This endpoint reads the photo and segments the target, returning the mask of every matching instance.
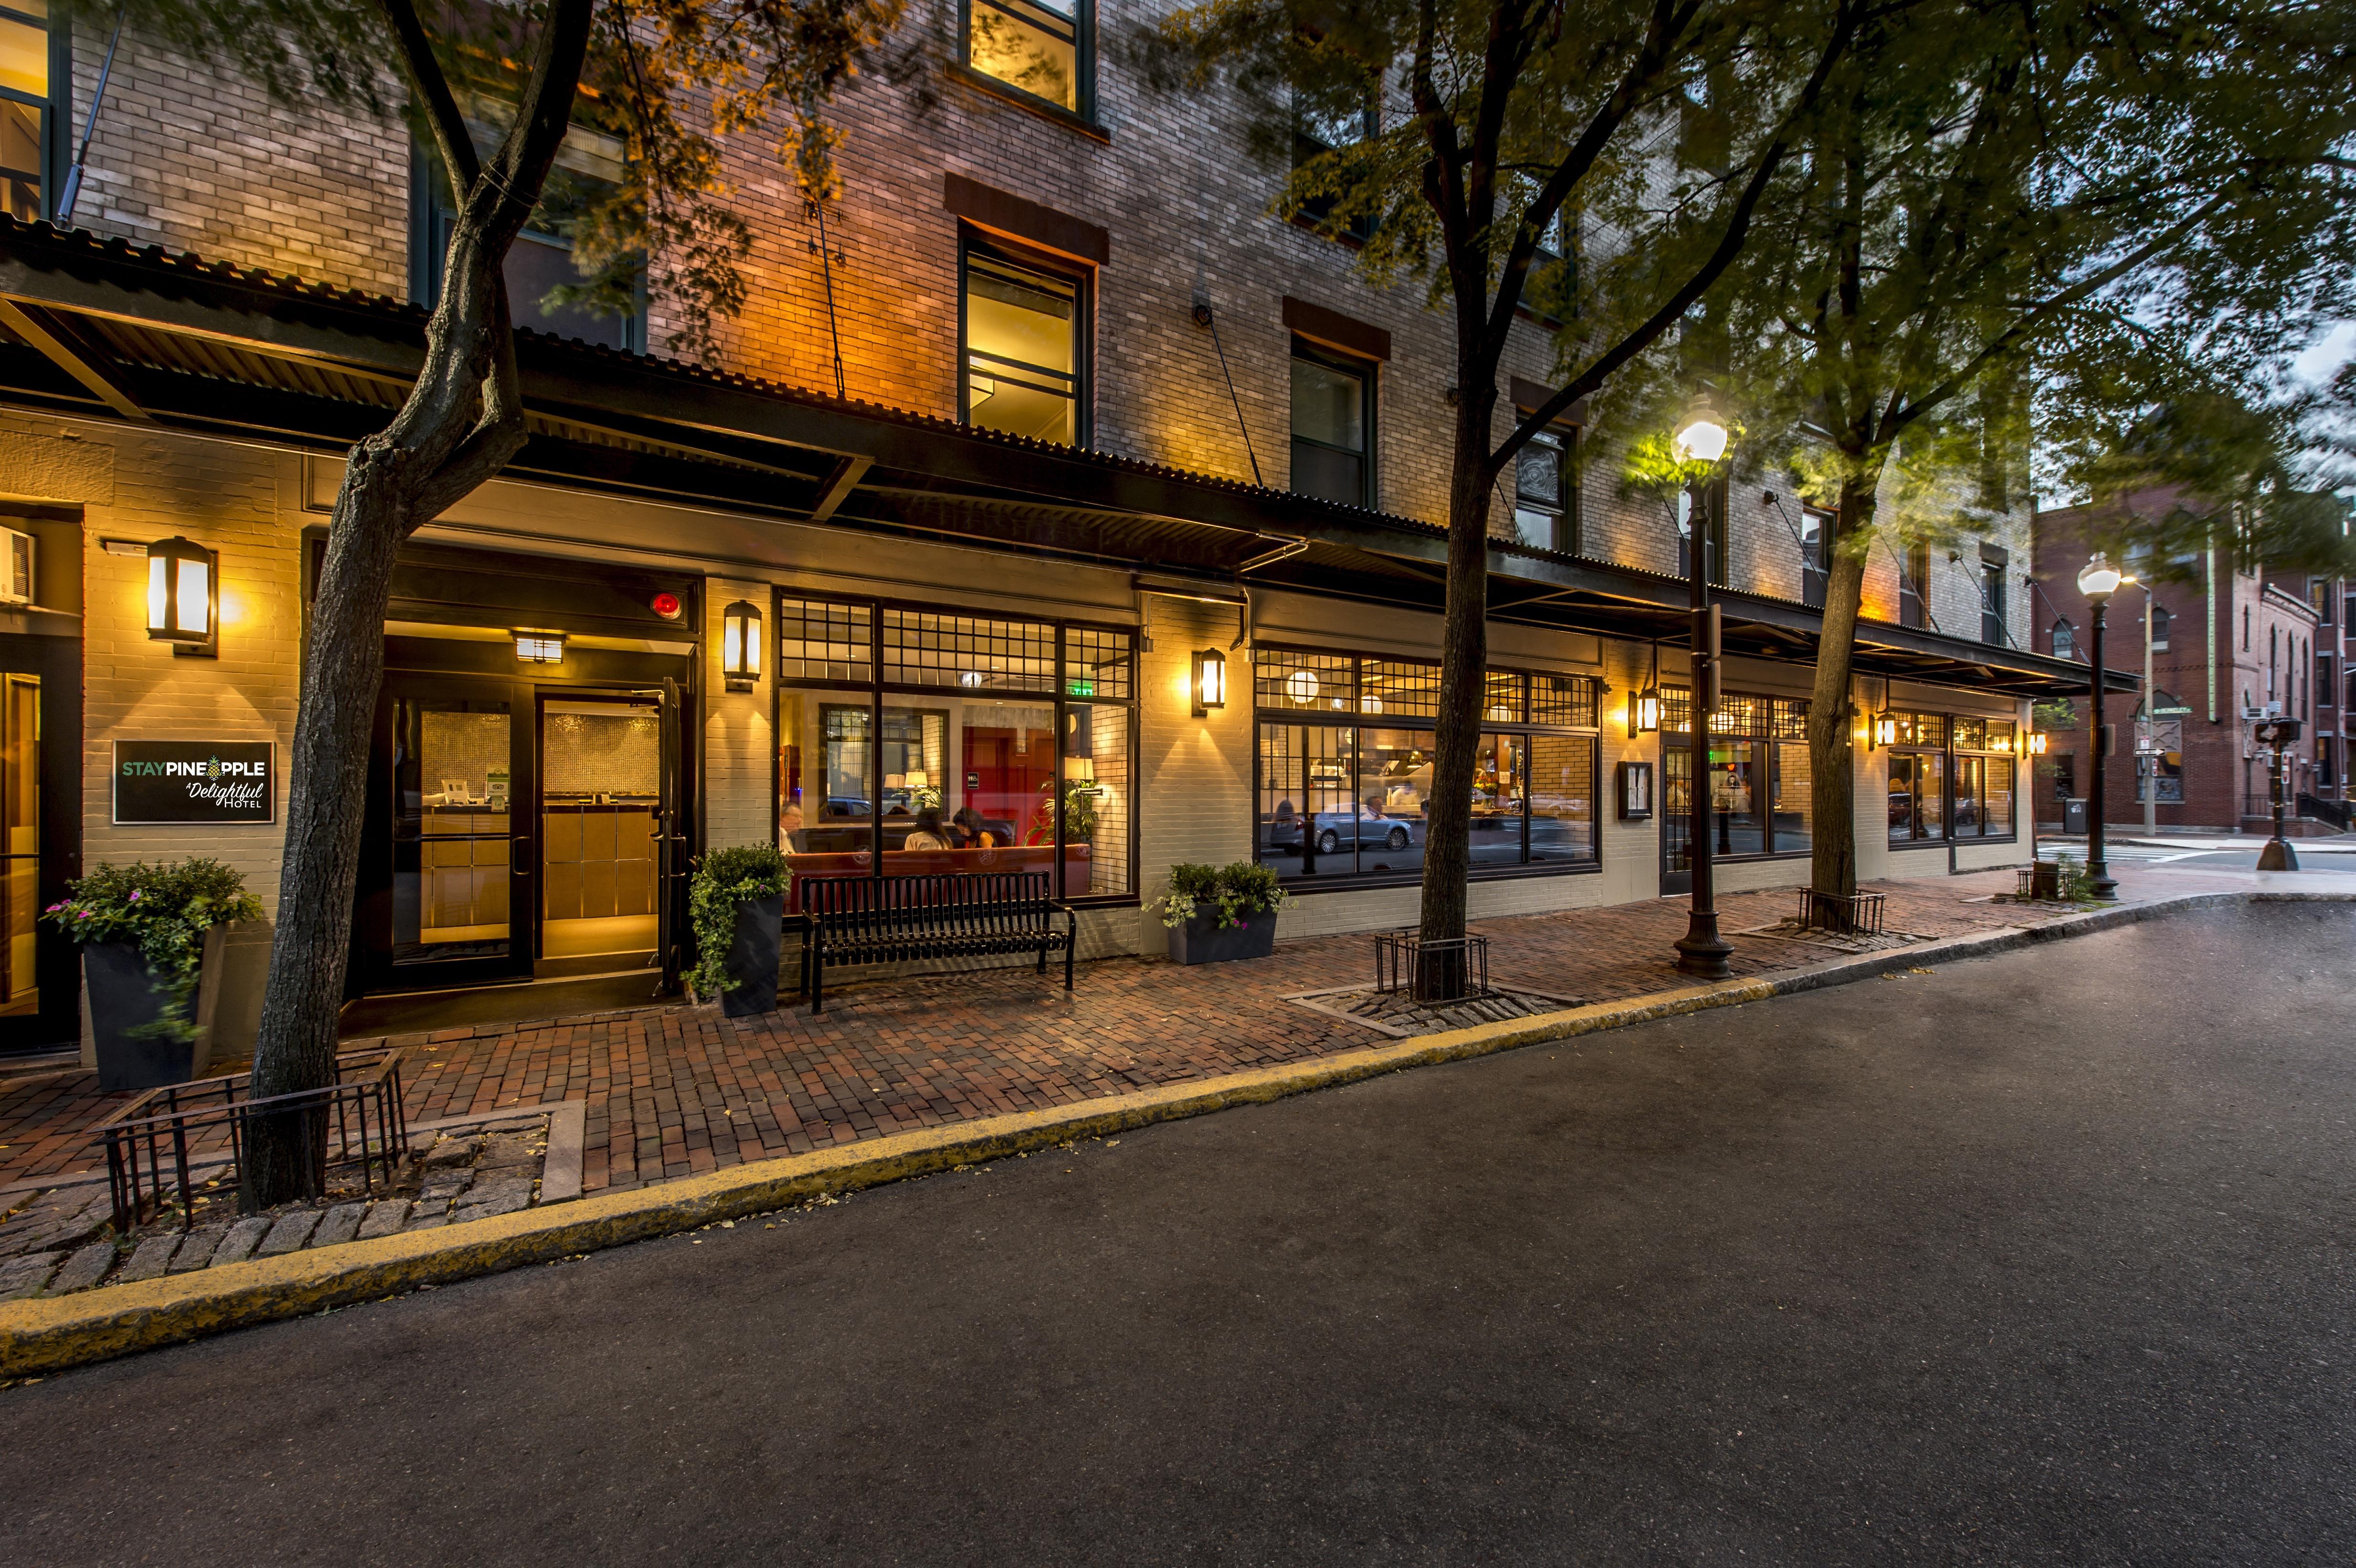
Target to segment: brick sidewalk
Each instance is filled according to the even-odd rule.
[[[405,1100],[413,1121],[573,1099],[586,1102],[585,1191],[632,1187],[736,1163],[990,1115],[1044,1107],[1382,1043],[1376,1031],[1283,1000],[1290,995],[1372,979],[1371,943],[1363,935],[1284,943],[1270,960],[1192,968],[1125,958],[1085,964],[1074,994],[1023,967],[927,976],[842,989],[815,1021],[800,1005],[746,1021],[683,1005],[393,1038],[412,1048]],[[1479,923],[1492,943],[1492,981],[1590,1002],[1623,999],[1687,985],[1669,962],[1687,919],[1682,899]],[[94,1074],[75,1071],[0,1080],[0,1184],[102,1168],[84,1130],[125,1096],[100,1093]],[[1987,899],[2016,883],[2007,871],[1880,884],[1889,928],[1935,939],[2053,917]],[[1798,967],[1836,955],[1823,946],[1738,934],[1787,916],[1797,894],[1782,890],[1722,897],[1721,927],[1734,944],[1737,976]],[[2122,896],[2135,898],[2253,886],[2244,873],[2152,873],[2121,866]]]

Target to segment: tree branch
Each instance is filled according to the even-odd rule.
[[[479,176],[482,165],[459,106],[412,0],[376,0],[400,47],[403,70],[424,112],[438,152],[452,185],[453,205],[464,203]]]

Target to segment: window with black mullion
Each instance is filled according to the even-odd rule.
[[[1295,338],[1291,356],[1291,490],[1352,506],[1372,507],[1370,456],[1374,426],[1374,368],[1367,362],[1327,351]]]

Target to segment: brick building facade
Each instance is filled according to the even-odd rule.
[[[2153,790],[2156,825],[2162,828],[2238,831],[2260,828],[2271,817],[2267,753],[2251,739],[2254,721],[2267,713],[2301,720],[2303,736],[2286,765],[2290,798],[2317,787],[2319,750],[2335,710],[2318,705],[2316,649],[2330,650],[2305,579],[2281,580],[2221,549],[2180,560],[2157,572],[2134,562],[2137,582],[2121,586],[2106,615],[2105,664],[2142,672],[2148,641],[2153,686],[2149,724],[2137,699],[2114,697],[2106,717],[2114,728],[2114,750],[2105,782],[2105,821],[2116,828],[2141,825],[2147,789]],[[2041,513],[2037,532],[2038,648],[2055,656],[2086,659],[2094,613],[2075,584],[2103,519],[2094,507],[2077,507]],[[2038,774],[2038,818],[2058,827],[2064,796],[2083,794],[2087,784],[2088,703],[2073,702],[2073,722],[2053,733]],[[2136,496],[2126,504],[2141,507],[2173,505],[2171,497]]]
[[[678,872],[580,848],[640,809],[701,846],[786,835],[807,876],[1020,862],[1081,905],[1092,951],[1158,951],[1157,895],[1173,861],[1270,860],[1301,894],[1286,931],[1365,931],[1413,918],[1450,433],[1450,325],[1412,286],[1373,287],[1350,251],[1272,211],[1286,172],[1256,157],[1231,101],[1154,96],[1112,47],[1079,60],[1083,110],[1041,101],[961,59],[958,13],[933,0],[841,100],[843,198],[823,254],[791,188],[748,138],[727,169],[756,234],[744,314],[722,330],[718,374],[663,359],[664,304],[624,325],[517,311],[535,443],[513,468],[419,535],[397,584],[355,972],[367,986],[570,972],[647,956],[646,877],[666,910]],[[288,107],[170,54],[127,32],[94,135],[72,235],[19,223],[0,230],[0,511],[50,530],[42,593],[87,612],[72,627],[18,611],[21,635],[77,636],[88,710],[75,716],[73,851],[42,863],[44,887],[85,861],[212,852],[274,895],[275,826],[120,826],[109,803],[117,741],[290,739],[304,605],[344,445],[397,402],[434,271],[433,190],[402,123]],[[1485,753],[1474,917],[1655,896],[1680,884],[1682,837],[1667,823],[1692,748],[1629,723],[1631,692],[1683,679],[1685,622],[1674,516],[1620,485],[1612,435],[1565,427],[1563,487],[1495,512],[1493,722]],[[2030,699],[2081,678],[2034,643],[2026,485],[1995,511],[1964,478],[1890,503],[1907,525],[1869,560],[1856,704],[1908,716],[1905,747],[1856,752],[1862,874],[1935,874],[2029,859],[2015,758]],[[1732,888],[1804,882],[1810,834],[1802,724],[1812,683],[1814,517],[1740,462],[1724,495],[1730,708],[1714,720],[1707,766]],[[144,630],[145,549],[171,534],[217,553],[219,656],[181,657]],[[55,37],[37,216],[55,212],[63,135],[86,124],[102,37]],[[1505,369],[1524,400],[1558,372],[1553,332],[1523,322]],[[1068,330],[1055,365],[1009,357],[991,322]],[[724,625],[740,606],[760,616],[760,668],[723,669]],[[1205,652],[1233,667],[1224,706],[1190,688]],[[1660,799],[1633,810],[1625,763],[1659,774]]]

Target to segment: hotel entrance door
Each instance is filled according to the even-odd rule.
[[[603,694],[569,689],[540,696],[540,941],[535,973],[542,976],[591,975],[661,967],[669,819],[663,700],[647,693]]]
[[[515,977],[530,973],[531,820],[517,805],[531,799],[528,698],[519,715],[517,688],[498,683],[388,677],[379,740],[389,764],[378,776],[386,798],[377,805],[388,824],[389,879],[375,891],[380,918],[370,979],[376,987],[426,987]]]
[[[358,913],[355,982],[361,991],[405,990],[648,971],[650,994],[676,972],[671,915],[685,881],[679,822],[680,731],[676,687],[561,686],[389,671],[380,707]]]

